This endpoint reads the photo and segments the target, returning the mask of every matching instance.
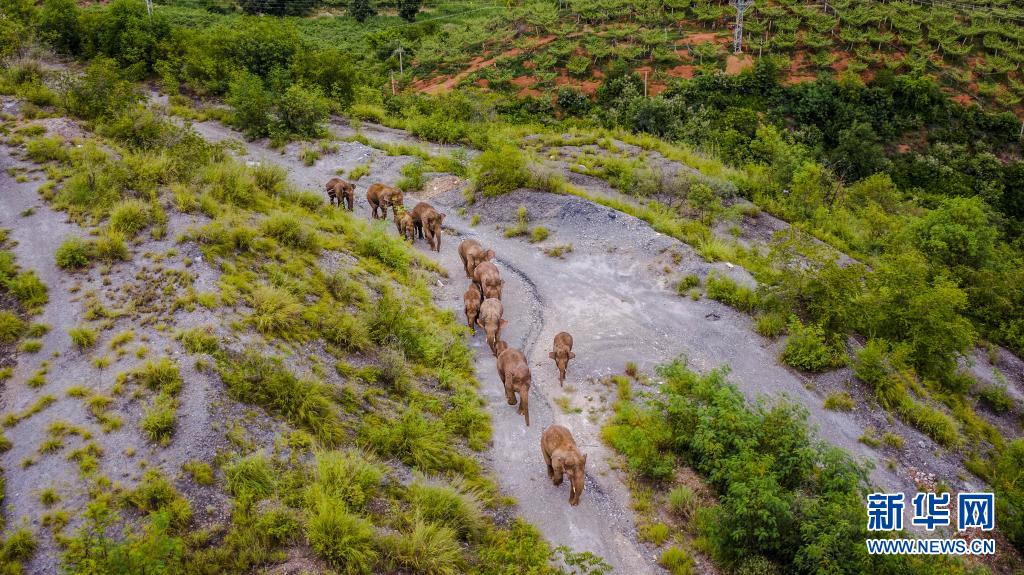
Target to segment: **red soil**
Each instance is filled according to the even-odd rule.
[[[738,55],[734,54],[730,54],[727,58],[726,65],[726,74],[738,74],[744,70],[752,68],[754,64],[753,57],[748,54],[742,54]]]
[[[470,74],[485,67],[493,65],[498,59],[518,56],[525,51],[521,48],[512,48],[496,56],[485,59],[481,56],[474,58],[466,69],[446,79],[442,76],[431,81],[422,81],[413,84],[414,89],[430,94],[435,94],[445,91],[449,91]],[[545,37],[539,38],[529,49],[537,48],[554,40],[557,36],[552,35]]]
[[[689,79],[694,77],[697,66],[689,65],[680,65],[673,68],[666,70],[666,74],[672,77],[678,78]]]

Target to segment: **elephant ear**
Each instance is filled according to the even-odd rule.
[[[575,353],[570,351],[568,355],[569,359],[573,359],[577,356],[576,355]]]
[[[438,223],[443,222],[443,221],[446,216],[446,214],[442,213],[440,215],[439,213]]]
[[[507,326],[508,325],[508,321],[504,319],[501,319],[500,322],[500,326],[503,328]]]
[[[490,260],[494,258],[495,257],[495,253],[493,249],[489,249],[484,253],[483,260]]]
[[[556,356],[555,352],[549,352],[549,358],[554,359],[556,359]]]

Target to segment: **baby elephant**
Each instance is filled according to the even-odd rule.
[[[526,357],[520,350],[506,346],[497,359],[497,370],[504,387],[507,401],[509,405],[516,405],[516,394],[518,393],[519,400],[518,413],[524,415],[526,425],[529,426],[528,394],[531,383],[531,375]]]
[[[467,239],[460,243],[459,250],[459,254],[463,263],[467,278],[472,278],[474,270],[479,263],[490,260],[495,257],[495,253],[492,249],[484,250],[478,241],[471,239]]]
[[[464,308],[468,326],[473,334],[475,334],[475,326],[477,318],[480,312],[481,305],[483,300],[482,295],[476,285],[471,283],[464,295]]]
[[[570,431],[562,425],[551,425],[543,431],[541,439],[541,449],[547,468],[548,476],[556,487],[563,483],[563,476],[568,474],[570,482],[570,495],[569,502],[571,506],[577,506],[585,484],[585,466],[587,459],[587,454],[581,454]]]
[[[485,298],[494,298],[500,300],[502,296],[502,292],[504,283],[496,266],[489,261],[484,261],[477,264],[473,272],[473,280],[481,290]]]
[[[441,247],[442,225],[445,214],[437,212],[435,208],[424,202],[420,202],[412,210],[412,220],[420,238],[425,238],[433,251],[440,252]]]
[[[399,206],[403,206],[404,200],[401,190],[387,186],[381,183],[374,183],[367,189],[367,200],[371,208],[371,217],[374,219],[385,219],[387,215],[387,208],[392,205],[396,214]],[[378,210],[380,210],[380,214],[378,217]]]
[[[560,387],[564,382],[565,376],[569,360],[574,359],[576,354],[572,352],[573,340],[572,335],[564,331],[557,334],[554,339],[554,347],[553,351],[549,353],[549,358],[554,359],[559,372],[559,377]]]
[[[415,232],[411,214],[403,209],[394,215],[394,219],[398,233],[402,237],[412,243],[415,241]]]
[[[330,203],[333,207],[336,202],[339,207],[345,206],[348,211],[353,211],[354,201],[354,185],[340,178],[333,178],[326,183],[326,191],[328,195]]]
[[[498,355],[496,346],[500,339],[500,335],[501,329],[507,326],[507,320],[503,319],[503,307],[501,301],[493,298],[489,298],[484,300],[480,307],[479,313],[476,321],[477,325],[485,330],[487,342],[494,355]]]

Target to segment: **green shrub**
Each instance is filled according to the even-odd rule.
[[[287,190],[288,186],[287,181],[287,173],[285,169],[277,164],[266,162],[261,162],[249,169],[249,171],[256,187],[263,192],[271,196],[278,196]]]
[[[311,138],[320,136],[324,130],[323,123],[327,120],[329,113],[329,104],[318,87],[308,88],[300,84],[291,84],[278,99],[278,116],[284,130],[289,134]]]
[[[176,421],[177,400],[168,395],[162,393],[157,395],[146,409],[139,425],[150,441],[156,442],[165,445],[169,443],[174,433]]]
[[[28,270],[20,273],[6,282],[7,289],[19,300],[22,305],[31,310],[39,309],[49,301],[47,287],[43,284],[36,274],[34,270]]]
[[[39,137],[28,141],[26,144],[26,152],[30,159],[37,163],[41,163],[49,161],[56,161],[61,162],[69,160],[69,155],[63,144],[63,140],[56,138]]]
[[[25,332],[26,324],[17,316],[11,312],[0,310],[0,343],[11,343],[17,340]]]
[[[403,166],[401,172],[403,177],[397,182],[396,186],[405,192],[415,192],[421,190],[426,183],[424,174],[425,168],[424,164],[422,160],[418,160]]]
[[[371,524],[358,516],[347,512],[343,507],[326,500],[317,503],[306,524],[306,535],[310,545],[316,554],[327,562],[332,568],[345,575],[359,575],[371,573],[377,561],[378,554],[375,548],[375,534]]]
[[[530,243],[538,243],[543,241],[547,239],[549,235],[549,231],[546,227],[538,226],[533,228],[530,234]]]
[[[146,226],[151,218],[150,208],[148,204],[140,200],[124,200],[112,209],[110,217],[110,229],[123,234],[128,237],[134,237],[137,232]]]
[[[172,396],[178,393],[183,383],[179,368],[173,360],[165,357],[155,361],[151,360],[129,373],[132,380],[150,390],[158,391]]]
[[[304,308],[292,294],[284,290],[267,285],[262,285],[253,290],[249,297],[249,302],[253,309],[253,313],[248,317],[251,324],[261,333],[265,335],[275,335],[286,339],[296,337],[298,328],[301,324],[301,315]]]
[[[242,165],[232,161],[225,161],[207,166],[202,175],[202,180],[210,194],[217,200],[241,207],[252,207],[255,203],[258,196],[259,188],[253,174]]]
[[[294,248],[312,251],[318,249],[319,243],[315,232],[290,213],[278,212],[265,219],[261,228],[263,233],[275,239],[282,244]]]
[[[80,269],[88,265],[93,252],[91,244],[76,236],[69,236],[58,248],[55,253],[56,265],[62,269]]]
[[[182,464],[182,470],[187,473],[197,484],[205,486],[210,486],[214,484],[215,480],[213,468],[207,463],[199,460],[190,460]]]
[[[677,283],[676,288],[677,293],[682,296],[687,294],[692,288],[697,288],[702,284],[699,276],[695,274],[688,274]]]
[[[124,261],[129,258],[129,250],[123,234],[113,230],[107,230],[107,232],[96,239],[94,243],[94,251],[97,258],[103,261],[108,262]]]
[[[673,575],[691,575],[694,571],[694,562],[691,556],[681,547],[670,547],[664,551],[659,559],[659,563],[663,566]]]
[[[361,164],[349,171],[348,175],[348,179],[354,182],[357,181],[370,172],[371,166],[370,162],[369,163]]]
[[[474,160],[471,171],[471,176],[477,190],[487,196],[494,196],[509,192],[528,185],[529,179],[525,156],[516,148],[510,145],[502,145],[495,148],[487,149]]]
[[[213,334],[211,326],[192,328],[179,332],[177,338],[190,353],[199,353],[214,354],[219,348],[219,342],[217,337]]]
[[[333,445],[341,436],[341,425],[333,406],[329,389],[318,381],[299,379],[286,370],[278,361],[250,351],[239,356],[217,360],[217,368],[232,398],[259,405],[273,412],[281,414],[290,424],[310,430],[325,445]]]
[[[370,447],[382,455],[396,457],[406,463],[426,472],[446,469],[451,464],[453,454],[450,450],[450,435],[440,421],[431,420],[424,416],[418,406],[412,405],[399,417],[386,421],[382,421],[375,417],[368,417],[364,419],[360,433]]]
[[[944,447],[954,447],[960,444],[961,440],[959,427],[954,419],[948,415],[938,410],[914,401],[908,401],[902,409],[902,413],[908,420],[912,424]]]
[[[188,501],[180,494],[166,477],[158,469],[150,469],[144,474],[142,479],[135,488],[126,494],[125,498],[128,503],[140,511],[145,512],[163,512],[167,514],[171,525],[177,528],[185,527],[191,519],[192,513]]]
[[[1011,410],[1014,406],[1014,401],[1007,391],[1005,384],[990,384],[983,387],[979,392],[979,400],[995,413],[1002,414]]]
[[[231,124],[240,130],[249,138],[259,138],[269,135],[272,121],[273,105],[273,96],[264,86],[263,81],[257,76],[245,71],[239,71],[233,76],[229,85],[225,101],[232,109]]]
[[[671,490],[667,496],[668,509],[674,514],[684,519],[688,519],[692,517],[697,508],[698,502],[696,494],[693,489],[686,485],[679,485]]]
[[[419,515],[427,521],[450,528],[462,537],[475,537],[481,535],[486,526],[486,519],[478,491],[465,485],[455,484],[439,478],[421,478],[416,479],[409,487],[407,498]]]
[[[788,328],[790,334],[782,353],[782,361],[788,365],[807,371],[815,372],[839,366],[844,363],[844,356],[841,351],[837,350],[835,344],[830,346],[825,339],[824,329],[818,325],[805,325],[798,319],[794,317],[790,321]]]
[[[730,278],[715,271],[708,275],[705,281],[706,292],[708,297],[726,304],[741,311],[748,313],[761,306],[760,298],[756,291],[741,285]]]
[[[80,349],[86,349],[91,347],[95,344],[97,337],[96,331],[85,326],[79,326],[74,328],[69,329],[68,333],[73,343]]]
[[[310,494],[315,498],[324,497],[340,502],[346,509],[361,510],[377,493],[386,471],[373,455],[354,448],[341,451],[323,451],[316,453],[316,481]]]
[[[670,533],[668,525],[661,523],[654,523],[641,526],[640,531],[640,536],[642,540],[649,542],[656,546],[660,546],[666,542]]]
[[[393,567],[404,572],[428,575],[455,575],[464,572],[460,546],[454,531],[450,528],[436,525],[417,517],[408,530],[396,535],[387,537],[382,543],[385,555]]]
[[[253,503],[265,499],[273,493],[276,483],[276,474],[270,463],[264,455],[257,453],[237,460],[225,468],[228,492],[242,502]]]
[[[755,326],[756,331],[764,337],[773,338],[777,337],[786,333],[787,325],[787,317],[785,313],[772,311],[758,315],[756,319]]]
[[[844,391],[831,393],[827,396],[824,402],[824,408],[829,410],[838,411],[851,411],[855,406],[853,398],[851,397],[849,393]]]
[[[408,269],[411,258],[407,247],[387,230],[387,224],[380,222],[374,222],[357,238],[355,249],[356,253],[364,257],[373,257],[390,268],[397,271],[404,271]]]

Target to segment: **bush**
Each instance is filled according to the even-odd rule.
[[[89,264],[92,253],[92,248],[91,244],[76,236],[70,236],[59,246],[55,253],[55,257],[56,265],[62,269],[80,269],[85,267]]]
[[[798,319],[793,317],[788,327],[789,336],[782,354],[782,361],[788,365],[807,371],[815,372],[842,365],[845,358],[834,347],[827,344],[825,340],[824,328],[817,325],[810,325],[806,326]]]
[[[34,310],[40,308],[48,302],[48,289],[41,281],[33,270],[28,270],[17,275],[6,282],[6,287],[19,301],[24,307]]]
[[[108,58],[96,58],[88,66],[83,75],[71,81],[64,96],[67,108],[74,115],[89,120],[112,117],[122,114],[142,98],[132,83],[121,78],[121,69],[116,62]]]
[[[228,88],[228,92],[225,101],[232,109],[231,124],[240,130],[249,138],[255,139],[269,135],[273,117],[273,97],[265,87],[262,80],[257,76],[248,72],[240,71],[233,76]]]
[[[268,497],[274,492],[276,481],[276,475],[270,463],[263,454],[257,453],[237,460],[225,469],[228,492],[242,502],[248,504],[257,502]]]
[[[409,268],[410,260],[410,254],[408,248],[399,240],[387,231],[387,224],[383,222],[374,222],[356,240],[355,252],[361,256],[375,258],[393,270],[403,272]]]
[[[115,206],[111,212],[110,219],[110,227],[113,231],[121,233],[128,237],[134,237],[138,231],[142,229],[148,224],[152,217],[149,205],[140,200],[126,200]]]
[[[297,337],[297,331],[301,324],[301,315],[304,308],[291,293],[281,289],[266,285],[256,287],[249,297],[249,302],[253,309],[253,313],[249,316],[249,320],[258,331],[265,335],[275,335],[286,339]]]
[[[316,454],[316,480],[311,491],[312,497],[325,497],[341,502],[344,508],[358,511],[364,508],[369,501],[376,495],[385,473],[385,469],[372,455],[358,449],[348,449],[341,451],[323,451]]]
[[[80,36],[79,16],[77,6],[74,0],[44,0],[43,4],[39,13],[38,28],[41,37],[58,51],[64,54],[73,55],[79,50]]]
[[[717,272],[712,272],[707,277],[705,282],[707,296],[741,311],[749,313],[761,306],[760,298],[754,290],[739,284],[730,278]]]
[[[300,84],[292,84],[285,91],[278,100],[278,117],[283,129],[287,134],[310,138],[321,136],[324,130],[323,123],[328,119],[329,111],[329,104],[322,94],[319,88],[307,88]]]
[[[93,330],[84,326],[79,326],[68,330],[68,333],[73,343],[80,349],[86,349],[91,347],[95,344],[97,337],[97,333]]]
[[[417,517],[408,531],[387,538],[382,544],[386,556],[394,567],[404,572],[428,575],[456,575],[462,572],[461,548],[453,530],[449,528],[436,525]]]
[[[990,384],[983,387],[979,393],[979,400],[995,413],[1000,414],[1006,413],[1012,409],[1014,405],[1013,399],[1009,394],[1006,388],[1005,384]]]
[[[510,145],[503,145],[487,149],[475,159],[472,166],[471,175],[476,188],[486,196],[494,196],[509,192],[527,185],[530,181],[525,156],[516,148]]]
[[[26,324],[13,313],[6,311],[0,310],[0,343],[11,343],[17,340],[24,332],[26,328]]]
[[[453,484],[439,478],[430,479],[418,478],[409,486],[407,498],[419,515],[427,521],[450,528],[462,537],[477,536],[483,533],[486,526],[486,517],[477,491],[462,485]]]
[[[787,323],[786,313],[773,311],[760,314],[756,319],[755,326],[756,332],[765,337],[774,338],[786,333]]]
[[[312,549],[334,569],[346,575],[364,574],[370,573],[379,556],[375,548],[374,528],[366,520],[348,512],[344,508],[326,500],[317,503],[307,522],[306,535]]]
[[[211,165],[204,171],[202,179],[211,195],[217,200],[246,208],[251,207],[255,204],[259,190],[256,179],[243,165],[232,161],[227,161]]]
[[[686,485],[679,485],[671,490],[668,494],[667,499],[669,510],[674,514],[685,520],[690,519],[693,515],[697,508],[698,502],[697,497],[693,489]]]
[[[139,425],[150,441],[156,442],[166,446],[170,441],[175,429],[177,404],[177,400],[168,395],[162,393],[157,395],[146,410]]]
[[[322,383],[312,380],[299,379],[285,369],[279,361],[250,352],[238,356],[218,360],[217,369],[232,398],[262,406],[270,411],[281,414],[291,424],[311,431],[324,445],[332,445],[341,437],[341,425],[330,398],[330,391]]]
[[[130,253],[123,234],[113,230],[108,230],[95,240],[93,244],[95,256],[102,261],[110,263],[118,261],[128,260]]]
[[[177,334],[177,338],[190,353],[199,353],[214,354],[219,348],[219,343],[218,339],[214,334],[210,326],[187,329]]]
[[[589,98],[583,93],[577,89],[568,86],[558,89],[556,104],[563,114],[574,115],[582,115],[587,113],[590,109],[592,104]]]
[[[210,486],[214,484],[215,480],[213,468],[207,463],[199,460],[191,460],[182,464],[182,470],[189,474],[197,484],[205,486]]]
[[[311,251],[318,249],[319,245],[316,233],[297,218],[289,213],[278,212],[265,219],[261,229],[264,234],[274,238],[283,245],[294,248]]]
[[[547,239],[549,235],[549,231],[546,227],[538,226],[533,228],[530,235],[530,243],[538,243],[543,241]]]
[[[183,380],[176,362],[166,357],[155,361],[151,360],[129,373],[133,381],[149,389],[170,395],[176,395],[183,384]]]
[[[849,411],[853,410],[855,406],[854,401],[848,392],[839,392],[835,393],[830,393],[826,398],[824,402],[824,408],[829,410],[838,411]]]
[[[663,566],[673,575],[689,575],[694,573],[694,562],[692,558],[683,548],[674,546],[667,549],[663,552],[658,562]]]

